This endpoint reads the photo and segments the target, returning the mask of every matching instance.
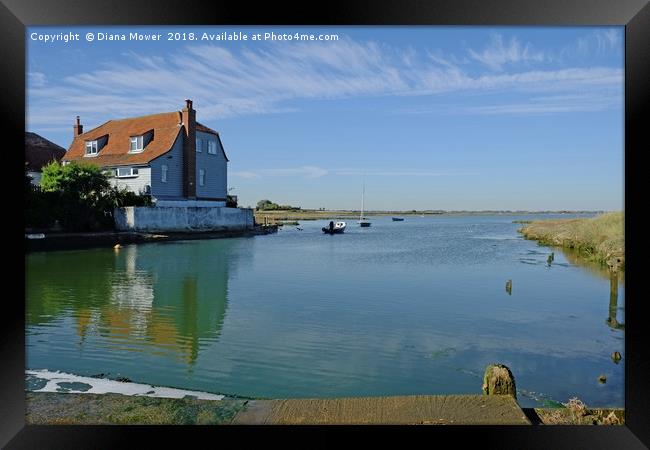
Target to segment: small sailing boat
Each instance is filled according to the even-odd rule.
[[[358,222],[360,227],[370,227],[371,223],[363,217],[364,210],[364,206],[365,186],[365,176],[364,179],[362,193],[362,203],[360,215],[360,219]]]

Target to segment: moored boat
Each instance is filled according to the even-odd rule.
[[[392,217],[392,221],[404,221],[404,218],[394,217]]]
[[[322,229],[323,233],[328,234],[338,234],[343,233],[346,227],[346,223],[342,221],[335,222],[331,221],[330,222],[328,227],[323,227]]]

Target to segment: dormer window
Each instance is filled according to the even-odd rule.
[[[211,154],[216,154],[217,152],[217,148],[216,141],[214,140],[209,140],[208,143],[208,153]]]
[[[86,150],[85,151],[85,155],[88,156],[93,156],[97,155],[98,151],[98,147],[97,140],[92,140],[94,141],[86,141],[85,146]]]
[[[202,152],[202,139],[201,139],[197,137],[196,140],[196,152]]]
[[[130,139],[130,148],[129,152],[132,153],[142,152],[144,148],[144,137],[145,136],[142,135],[138,136],[132,136]]]

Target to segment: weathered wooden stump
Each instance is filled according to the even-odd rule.
[[[500,364],[492,364],[487,366],[484,375],[483,387],[482,388],[485,395],[512,395],[516,400],[516,388],[514,376],[507,366]]]
[[[611,357],[613,361],[614,361],[617,365],[622,358],[622,357],[620,353],[621,352],[616,351],[612,353]]]
[[[510,296],[512,293],[512,280],[508,280],[506,283],[506,291]]]

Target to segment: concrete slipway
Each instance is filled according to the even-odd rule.
[[[451,425],[455,424],[472,425],[530,425],[530,422],[513,397],[506,395],[422,395],[415,396],[370,397],[319,399],[259,400],[249,401],[244,410],[238,412],[231,423],[236,424],[292,425],[349,424],[428,424]]]

